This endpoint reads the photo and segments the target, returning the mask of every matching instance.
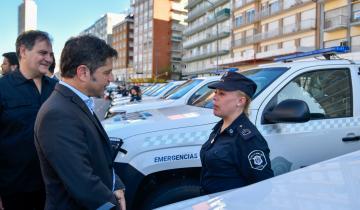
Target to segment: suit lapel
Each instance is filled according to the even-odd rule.
[[[107,135],[100,122],[96,116],[95,113],[93,115],[82,99],[71,90],[68,88],[60,84],[56,84],[55,90],[58,90],[63,95],[67,97],[70,97],[70,100],[78,106],[86,115],[92,122],[95,126],[103,138],[102,138],[105,142],[109,150],[112,151],[112,147],[111,147],[109,139]]]

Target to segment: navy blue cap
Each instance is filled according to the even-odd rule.
[[[243,92],[249,96],[251,98],[254,94],[256,91],[257,86],[255,82],[241,74],[236,72],[226,72],[219,81],[207,86],[211,89],[219,89],[227,91],[234,91],[239,90]]]

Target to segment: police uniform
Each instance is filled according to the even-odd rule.
[[[208,139],[202,147],[200,152],[200,156],[202,164],[201,181],[202,194],[208,194],[245,186],[274,176],[271,166],[269,155],[270,151],[266,141],[254,125],[250,121],[246,115],[242,112],[232,123],[232,124],[221,132],[223,120],[217,123],[214,128]],[[241,90],[249,96],[253,96],[256,89],[256,84],[249,79],[238,73],[232,72],[227,72],[219,82],[209,86],[209,88],[220,89],[227,91]]]

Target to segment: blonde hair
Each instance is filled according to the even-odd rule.
[[[238,90],[235,92],[237,92],[239,96],[244,97],[246,98],[245,107],[244,105],[243,114],[244,112],[246,116],[249,116],[249,107],[251,102],[251,98],[245,93],[242,91]]]

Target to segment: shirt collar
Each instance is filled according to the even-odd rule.
[[[92,113],[93,113],[93,111],[95,107],[95,105],[93,99],[87,96],[80,91],[75,88],[67,83],[63,81],[59,81],[59,85],[60,84],[70,89],[71,90],[82,99]]]
[[[24,75],[19,71],[21,70],[17,69],[15,70],[11,73],[10,73],[13,79],[15,84],[18,85],[22,84],[30,80],[28,80],[28,79],[24,77]]]
[[[231,136],[235,135],[238,130],[237,128],[240,126],[242,127],[242,126],[241,122],[245,120],[243,119],[247,116],[243,113],[242,112],[231,124],[231,125],[226,128],[223,132],[229,134]],[[221,120],[214,126],[213,131],[220,133],[221,126],[223,125],[223,120]]]

